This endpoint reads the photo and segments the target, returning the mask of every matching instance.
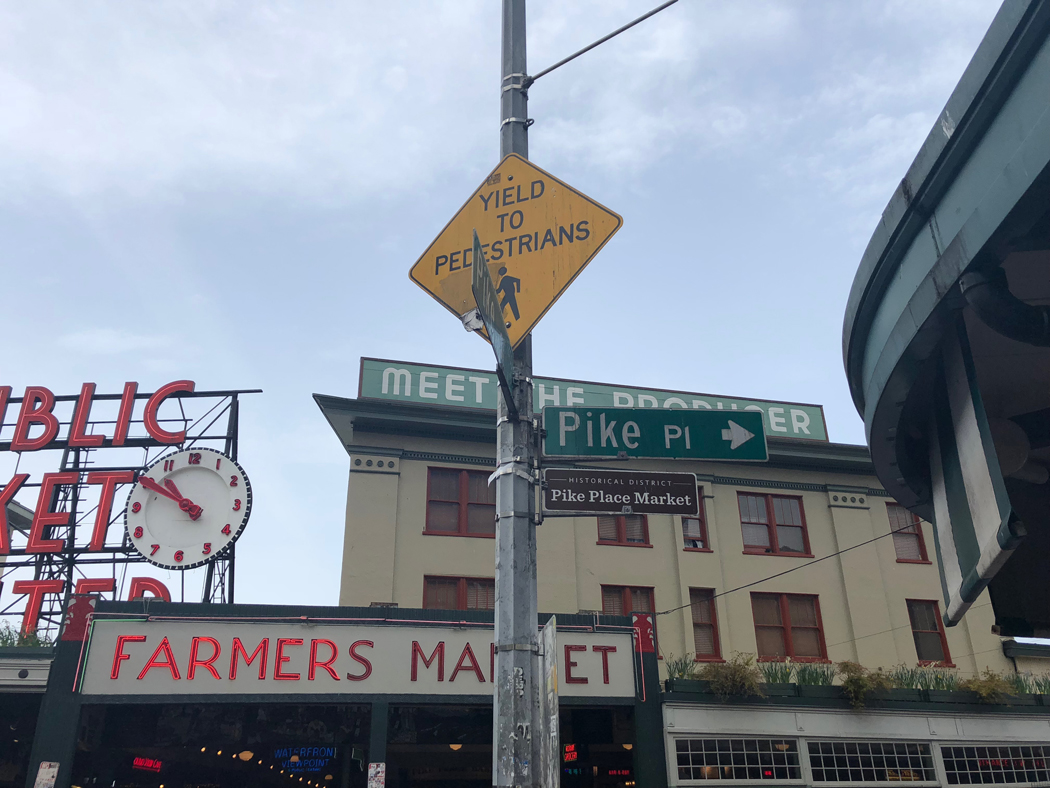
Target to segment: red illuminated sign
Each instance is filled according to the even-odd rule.
[[[579,754],[575,744],[566,744],[564,747],[564,756],[563,758],[564,762],[574,762],[578,760]]]
[[[156,759],[141,757],[135,757],[132,764],[132,768],[137,770],[148,771],[159,773],[162,767],[162,762],[160,759]]]

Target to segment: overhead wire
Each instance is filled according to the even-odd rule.
[[[887,533],[842,549],[783,571],[713,595],[712,599],[722,597],[734,592],[746,589],[800,570],[853,550],[870,544],[899,532],[904,532],[909,526],[903,526],[897,529],[892,529]],[[690,607],[691,602],[663,611],[658,611],[654,615],[666,615]]]

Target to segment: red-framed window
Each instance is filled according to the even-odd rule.
[[[690,588],[690,603],[692,619],[695,657],[697,661],[716,661],[721,660],[721,656],[713,589]]]
[[[939,611],[939,603],[933,600],[906,600],[914,640],[919,663],[925,665],[952,666],[945,632]]]
[[[916,515],[897,503],[887,503],[887,511],[897,562],[910,563],[930,563],[925,547],[920,520]]]
[[[651,547],[649,540],[647,518],[643,515],[628,515],[614,516],[610,515],[597,517],[599,544],[608,544]]]
[[[827,653],[817,595],[806,595],[771,593],[751,593],[759,660],[781,660],[787,657],[797,661],[827,661]]]
[[[495,487],[488,484],[488,472],[432,467],[428,469],[428,483],[426,521],[424,533],[431,534],[494,538],[496,508]]]
[[[750,553],[803,556],[811,556],[808,535],[801,497],[747,493],[738,493],[738,503],[741,520],[744,551]]]
[[[428,609],[461,610],[493,610],[495,606],[495,590],[494,579],[485,578],[452,577],[438,576],[425,576],[424,581],[424,589],[423,608]]]
[[[698,517],[682,517],[683,544],[685,550],[711,552],[704,510],[703,487],[697,487],[698,501]]]

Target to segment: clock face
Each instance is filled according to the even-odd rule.
[[[242,468],[226,455],[212,449],[196,448],[170,454],[157,460],[139,478],[129,495],[125,517],[125,525],[132,544],[150,563],[169,569],[186,569],[202,565],[220,556],[241,535],[250,514],[252,499],[250,483]]]

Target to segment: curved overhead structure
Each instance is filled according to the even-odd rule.
[[[988,585],[1002,634],[1050,633],[1050,587],[1025,581],[1050,573],[1050,380],[1050,1],[1014,0],[1003,5],[887,208],[863,256],[849,296],[843,330],[844,363],[853,401],[864,420],[874,466],[886,489],[903,504],[937,525],[948,623],[956,623],[978,594]]]

